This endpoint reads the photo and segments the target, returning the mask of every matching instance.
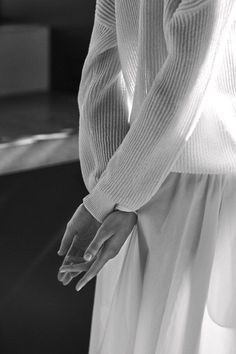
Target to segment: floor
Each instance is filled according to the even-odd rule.
[[[76,277],[68,286],[63,286],[57,279],[57,272],[62,260],[56,253],[63,235],[66,224],[84,196],[88,194],[82,180],[79,163],[74,162],[50,167],[39,168],[33,170],[8,174],[0,176],[0,219],[1,223],[0,250],[1,254],[0,261],[2,272],[0,283],[0,354],[7,354],[66,354],[86,354],[88,350],[89,337],[94,293],[95,279],[91,280],[80,292],[75,292]]]

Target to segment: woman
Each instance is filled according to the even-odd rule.
[[[83,67],[78,96],[80,115],[79,144],[80,163],[84,181],[89,192],[68,223],[58,254],[66,256],[57,278],[65,285],[81,272],[86,271],[76,286],[80,289],[97,274],[89,354],[236,354],[236,262],[236,162],[236,0],[97,0],[94,24],[87,56]],[[85,253],[90,253],[92,258],[85,258]]]

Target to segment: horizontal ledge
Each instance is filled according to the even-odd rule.
[[[0,175],[37,168],[44,167],[57,164],[79,160],[78,147],[78,134],[74,134],[64,138],[53,139],[45,140],[39,140],[29,144],[16,145],[10,144],[7,146],[1,148],[0,144]]]

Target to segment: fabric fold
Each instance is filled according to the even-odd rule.
[[[222,175],[188,174],[170,173],[153,199],[138,211],[138,221],[120,252],[116,257],[108,262],[97,276],[93,317],[91,332],[89,354],[210,354],[232,354],[236,348],[236,325],[235,318],[236,304],[234,275],[236,274],[235,250],[236,236],[236,225],[234,213],[236,209],[236,174]]]

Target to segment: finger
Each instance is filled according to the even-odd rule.
[[[71,281],[74,278],[78,276],[81,272],[68,272],[64,274],[66,275],[65,276],[62,282],[64,286],[65,285],[68,285]]]
[[[72,264],[72,263],[77,261],[77,257],[76,259],[73,255],[76,253],[73,250],[73,248],[75,244],[76,236],[73,239],[73,240],[68,252],[67,253],[62,264],[67,265]],[[58,276],[57,274],[57,279],[63,283],[64,285],[68,284],[72,278],[73,280],[74,274],[70,272],[62,273],[59,268]]]
[[[104,251],[102,252],[107,252],[108,254],[108,258],[114,257],[119,251],[126,240],[127,238],[127,234],[121,233],[116,233],[118,234],[114,235],[107,240],[106,240],[104,244],[103,243]],[[73,272],[80,271],[82,265],[78,264],[67,264],[69,265],[65,265],[60,268],[62,272],[66,272],[69,271]],[[99,252],[101,252],[101,247],[100,250],[96,255],[95,259],[99,258]],[[98,261],[94,261],[95,265]],[[91,265],[90,270],[93,269]],[[89,262],[85,263],[83,264],[88,264]]]
[[[89,262],[84,262],[83,264],[75,265],[74,264],[70,266],[68,265],[61,266],[59,271],[58,274],[58,280],[60,281],[65,285],[69,284],[70,281],[75,277],[79,275],[83,272],[88,270],[91,265],[95,260],[95,259]],[[73,269],[65,269],[65,271],[62,267],[73,267]]]
[[[67,280],[71,280],[75,277],[79,275],[82,271],[86,271],[87,269],[75,271],[68,271],[70,270],[63,272],[61,272],[60,268],[57,275],[57,279],[65,285],[64,282],[68,283]]]
[[[93,262],[96,260],[96,257],[90,261],[84,261],[84,258],[83,261],[84,262],[73,264],[70,262],[67,264],[63,264],[59,269],[60,274],[65,274],[67,272],[83,272],[88,270]],[[76,259],[75,261],[77,261]]]
[[[65,280],[66,276],[66,272],[64,273],[60,272],[60,270],[59,270],[57,275],[57,279],[62,282]]]
[[[99,250],[99,252],[95,261],[91,266],[85,275],[81,278],[79,282],[77,283],[76,288],[77,291],[81,290],[84,285],[88,282],[95,276],[98,274],[98,273],[107,262],[117,254],[117,252],[109,247],[109,243],[106,242],[103,247]]]
[[[84,261],[83,257],[84,251],[82,248],[82,245],[83,243],[80,236],[76,233],[74,236],[72,241],[71,242],[69,249],[68,249],[66,257],[71,259],[72,262],[75,262],[79,260]]]
[[[77,250],[78,245],[76,245],[76,237],[75,237],[67,254],[68,255],[66,255],[61,267],[60,266],[59,271],[60,273],[67,272],[69,271],[68,267],[70,267],[74,265],[73,263],[76,263],[76,269],[71,270],[79,272],[87,270],[89,266],[88,262],[86,262],[82,256],[84,252],[82,250],[78,249]]]
[[[70,272],[80,272],[87,271],[89,267],[92,262],[85,262],[85,261],[82,263],[67,265],[63,265],[59,268],[59,272],[62,274],[69,271]]]
[[[83,257],[78,257],[76,254],[76,250],[75,246],[76,242],[76,237],[74,237],[70,248],[65,257],[62,265],[59,269],[58,276],[57,274],[57,279],[63,283],[63,285],[67,285],[72,279],[80,274],[80,273],[88,270],[91,264],[94,260],[87,262],[84,261]],[[78,262],[80,259],[82,262],[76,265],[76,269],[69,270],[65,268],[67,267],[74,266],[73,262]],[[83,255],[83,251],[81,251],[82,253]]]
[[[59,269],[60,273],[63,274],[67,272],[80,272],[85,271],[89,268],[88,265],[88,264],[92,262],[86,262],[84,263],[75,264],[67,265],[62,265]]]
[[[83,256],[83,252],[80,248],[79,241],[79,236],[76,234],[73,239],[71,243],[70,247],[65,256],[62,266],[72,264],[76,262],[84,262]]]
[[[67,285],[73,278],[79,275],[80,275],[80,273],[87,271],[92,263],[95,261],[93,260],[90,262],[84,262],[83,264],[73,265],[75,264],[69,265],[63,265],[59,268],[58,277],[57,275],[58,280],[62,282],[64,284],[62,285]],[[67,269],[69,268],[64,269],[64,267],[73,267],[73,269]]]
[[[70,281],[72,279],[71,274],[72,273],[68,272],[66,273],[65,273],[62,281],[63,285],[67,285]]]
[[[69,222],[67,223],[65,232],[63,237],[61,243],[59,250],[57,253],[60,255],[64,255],[67,251],[70,246],[71,242],[73,238],[76,233],[75,226],[74,228],[73,223],[75,218],[79,218],[83,209],[83,204],[82,202],[76,210]]]
[[[119,252],[122,246],[125,242],[130,233],[118,233],[112,237],[104,243],[104,245],[101,250],[101,255],[96,257],[98,258],[97,259],[87,272],[80,280],[77,284],[76,286],[76,290],[78,291],[89,281],[95,276],[96,276],[101,269],[105,264],[107,261],[115,257]]]
[[[59,270],[57,275],[57,279],[61,282],[63,283],[66,278],[66,274],[69,273],[72,277],[72,278],[80,273],[78,271],[76,272],[68,272],[70,271],[66,272],[62,272]]]
[[[66,227],[65,233],[64,234],[61,243],[58,253],[60,256],[65,254],[68,250],[74,237],[76,233],[74,229],[72,228],[70,223],[68,223]]]
[[[60,280],[62,282],[65,276],[65,273],[61,273],[60,270],[59,270],[57,274],[57,278],[59,282]]]
[[[94,258],[104,243],[106,241],[111,237],[114,235],[114,231],[110,229],[111,230],[108,230],[102,225],[97,232],[95,236],[92,241],[87,248],[84,253],[84,259],[89,261],[90,260]]]

